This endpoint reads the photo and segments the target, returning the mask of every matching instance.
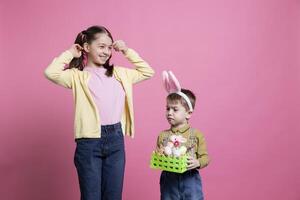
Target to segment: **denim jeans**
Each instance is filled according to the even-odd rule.
[[[122,131],[120,122],[119,124],[101,126],[101,138],[88,138],[76,139],[76,147],[74,161],[79,179],[79,183],[81,195],[81,200],[121,200],[122,196],[123,180],[124,176],[125,160],[124,137]]]
[[[160,180],[160,184],[161,200],[202,200],[204,199],[202,191],[202,183],[201,178],[197,169],[193,169],[180,174],[181,173],[176,173],[164,171],[161,174]]]

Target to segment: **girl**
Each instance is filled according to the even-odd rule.
[[[62,53],[59,57],[55,58],[45,71],[45,75],[48,79],[61,86],[72,89],[75,105],[75,135],[76,147],[74,161],[78,175],[81,194],[81,200],[120,200],[122,197],[122,192],[125,162],[124,135],[134,136],[134,123],[132,95],[132,85],[141,81],[148,79],[154,75],[153,69],[132,49],[128,48],[124,42],[120,40],[114,42],[112,35],[105,27],[97,26],[93,26],[79,33],[76,38],[75,43],[70,49]],[[135,67],[135,69],[129,69],[115,66],[110,64],[110,59],[112,55],[112,49],[122,53]]]

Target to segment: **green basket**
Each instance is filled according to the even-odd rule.
[[[187,156],[185,155],[177,158],[175,157],[171,157],[155,153],[154,151],[151,156],[150,167],[154,169],[158,169],[171,172],[182,173],[186,171],[187,171]]]

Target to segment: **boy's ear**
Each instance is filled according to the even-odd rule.
[[[83,46],[84,51],[86,52],[90,52],[90,45],[89,47],[88,43],[84,43]]]
[[[187,114],[186,119],[189,120],[190,119],[193,112],[191,111],[187,111]]]

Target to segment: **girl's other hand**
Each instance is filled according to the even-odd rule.
[[[82,54],[83,48],[78,44],[73,44],[69,50],[72,54],[74,58],[79,58]]]
[[[125,43],[125,42],[121,40],[118,40],[113,43],[113,48],[116,49],[114,50],[118,52],[120,51],[124,54],[127,52],[128,48]]]

